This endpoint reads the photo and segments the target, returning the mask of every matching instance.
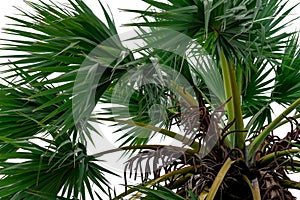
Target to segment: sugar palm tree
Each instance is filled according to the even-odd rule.
[[[287,173],[300,171],[299,153],[300,149],[299,126],[298,122],[300,101],[299,66],[300,59],[298,33],[283,31],[292,23],[284,21],[294,8],[286,8],[286,2],[263,0],[253,0],[185,1],[169,0],[164,3],[152,0],[142,0],[150,5],[147,10],[130,9],[125,11],[141,14],[139,22],[126,25],[136,27],[136,35],[125,40],[134,42],[142,40],[142,45],[138,45],[133,49],[125,46],[110,15],[99,1],[104,20],[100,20],[82,0],[69,0],[67,5],[41,2],[26,2],[34,11],[30,13],[19,9],[21,17],[9,16],[15,23],[4,29],[5,33],[14,37],[2,38],[2,50],[12,50],[15,55],[1,55],[9,61],[2,63],[3,75],[0,94],[0,175],[0,197],[4,199],[101,199],[105,198],[188,199],[295,199],[287,189],[300,189],[300,183],[289,178]],[[88,149],[88,141],[94,142],[93,133],[97,131],[94,124],[112,122],[119,128],[113,130],[121,135],[119,139],[120,148],[91,155]],[[106,174],[118,175],[102,166],[102,155],[122,150],[128,159],[124,166],[125,192],[113,195]],[[177,141],[176,145],[150,144],[152,137],[172,138]],[[286,124],[291,124],[282,137],[274,136],[273,131]],[[127,185],[127,178],[141,176],[141,185]],[[272,108],[274,102],[286,108],[281,114]],[[97,110],[98,104],[107,106]]]

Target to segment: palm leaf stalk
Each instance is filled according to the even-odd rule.
[[[232,127],[231,130],[244,130],[243,120],[242,116],[240,95],[237,87],[237,83],[235,79],[235,71],[232,65],[232,62],[230,65],[226,59],[223,49],[220,50],[220,54],[221,60],[220,58],[224,83],[226,96],[227,99],[232,98],[232,100],[227,104],[228,106],[227,110],[228,114],[228,120],[231,121],[235,120],[235,126]],[[243,149],[245,144],[245,134],[242,132],[237,132],[235,137],[232,138],[232,142],[233,146],[238,148]]]

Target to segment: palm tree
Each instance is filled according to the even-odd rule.
[[[140,14],[141,21],[127,25],[136,27],[135,35],[125,39],[121,38],[110,15],[99,0],[105,20],[100,20],[82,0],[69,0],[67,5],[39,2],[26,2],[33,9],[32,13],[19,9],[21,17],[9,16],[16,23],[4,29],[5,33],[13,37],[2,39],[2,50],[12,50],[16,55],[1,55],[9,61],[2,63],[3,75],[0,94],[0,172],[1,176],[0,195],[1,199],[101,199],[105,198],[161,199],[295,199],[287,189],[300,189],[300,183],[289,178],[288,173],[300,171],[299,154],[300,150],[299,123],[300,87],[299,83],[300,61],[298,33],[283,31],[292,23],[284,21],[295,7],[287,8],[286,2],[263,0],[201,0],[185,1],[169,0],[165,3],[152,0],[142,0],[150,5],[148,10],[124,10]],[[117,175],[110,169],[103,167],[102,155],[123,151],[127,161],[124,166],[125,193],[114,194],[109,181],[104,176],[108,174]],[[91,155],[88,148],[89,141],[96,145],[93,135],[97,130],[94,124],[113,122],[120,147]],[[175,145],[151,144],[151,138],[173,138]],[[127,184],[128,178],[136,178],[141,177],[141,183],[134,186]],[[285,124],[289,124],[280,138],[273,132]],[[280,114],[271,106],[276,103],[286,109]],[[124,44],[128,41],[136,45],[132,48]],[[99,105],[106,105],[98,110]]]

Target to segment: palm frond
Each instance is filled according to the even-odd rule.
[[[184,33],[193,38],[197,39],[211,55],[216,53],[217,44],[222,46],[226,54],[237,56],[238,55],[244,58],[248,57],[249,52],[253,53],[257,57],[264,57],[273,61],[280,55],[278,53],[286,46],[285,42],[291,33],[279,32],[284,28],[290,24],[290,21],[285,24],[284,19],[290,14],[294,7],[284,10],[286,3],[265,0],[261,1],[252,0],[234,1],[227,0],[217,1],[172,1],[170,0],[165,3],[147,0],[148,1],[144,1],[157,10],[151,11],[132,10],[128,9],[126,11],[138,13],[150,19],[144,22],[129,24],[127,25],[154,27],[163,27]],[[260,38],[256,37],[260,34]]]
[[[26,107],[27,113],[19,112],[20,117],[26,117],[44,126],[51,126],[46,128],[54,133],[59,130],[59,134],[63,134],[67,132],[84,136],[81,131],[85,129],[85,125],[86,121],[83,116],[79,119],[73,120],[74,110],[72,110],[72,103],[74,85],[78,71],[89,53],[99,44],[117,33],[112,21],[100,2],[99,2],[106,17],[106,23],[97,18],[88,6],[79,0],[68,0],[68,6],[62,6],[52,3],[48,4],[41,1],[39,3],[27,2],[30,7],[34,10],[32,14],[20,9],[20,17],[8,17],[15,22],[3,30],[5,34],[18,36],[22,39],[3,39],[4,43],[0,49],[18,52],[14,55],[3,55],[0,57],[10,59],[7,63],[2,63],[2,65],[9,65],[13,68],[6,70],[5,80],[13,80],[14,85],[10,85],[5,89],[8,93],[11,87],[18,91],[19,99],[23,99],[15,103],[20,107],[30,103],[31,107]],[[98,69],[104,68],[105,70],[96,90],[95,101],[97,101],[106,89],[111,81],[121,74],[117,69],[113,76],[110,75],[112,70],[99,64]],[[85,113],[91,112],[96,105],[91,105]],[[29,109],[36,112],[28,115]],[[115,38],[116,46],[118,46],[118,38]],[[27,132],[31,130],[28,126]],[[8,113],[2,115],[8,116]],[[81,128],[79,124],[83,124]],[[79,123],[80,120],[84,122]]]
[[[156,187],[150,189],[145,187],[141,187],[135,187],[136,190],[146,195],[146,196],[141,198],[141,199],[148,200],[183,200],[186,199],[182,197],[175,193],[171,190],[165,187],[160,186],[156,186]]]
[[[252,67],[246,70],[243,74],[244,78],[242,78],[244,82],[241,87],[242,93],[242,100],[243,112],[244,118],[251,117],[255,116],[255,120],[253,117],[252,120],[253,120],[251,130],[255,130],[265,125],[265,123],[270,123],[272,118],[271,117],[271,107],[270,105],[272,101],[271,93],[273,88],[274,78],[272,78],[272,72],[275,70],[269,66],[271,64],[262,60],[258,60],[253,63]]]
[[[109,187],[109,183],[104,177],[104,173],[114,174],[99,165],[97,160],[93,157],[87,155],[86,147],[80,143],[74,143],[66,138],[60,138],[60,142],[37,137],[23,138],[16,140],[1,137],[1,143],[10,144],[19,150],[15,152],[2,153],[0,157],[0,172],[1,176],[0,193],[1,198],[16,199],[34,199],[55,198],[60,196],[68,199],[73,198],[79,198],[86,199],[89,195],[89,199],[94,199],[94,191],[102,190],[106,194]]]
[[[300,85],[298,80],[300,80],[300,58],[299,39],[299,35],[295,35],[291,37],[289,42],[287,42],[287,46],[284,53],[283,57],[281,59],[281,64],[277,66],[275,77],[275,86],[272,92],[272,97],[274,100],[276,102],[283,105],[290,104],[300,97]]]

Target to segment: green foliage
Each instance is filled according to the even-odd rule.
[[[143,22],[128,24],[133,26],[162,27],[175,30],[183,33],[199,41],[206,51],[213,56],[218,54],[217,48],[222,47],[229,60],[233,60],[237,75],[237,81],[243,102],[243,114],[248,117],[258,112],[262,112],[259,118],[254,121],[254,128],[261,126],[270,121],[271,113],[271,109],[268,105],[274,101],[278,102],[285,97],[275,98],[277,95],[284,94],[284,84],[279,83],[279,74],[276,78],[279,86],[273,91],[279,94],[274,94],[274,98],[270,97],[272,79],[266,79],[267,75],[274,72],[274,68],[278,68],[275,73],[281,73],[282,68],[294,79],[288,83],[293,84],[291,93],[296,96],[298,90],[295,76],[297,69],[292,75],[287,71],[291,67],[281,67],[280,60],[284,59],[286,63],[289,55],[294,52],[294,57],[296,61],[297,50],[291,46],[290,36],[294,33],[287,33],[284,29],[290,25],[295,18],[286,22],[284,19],[290,15],[295,6],[286,9],[287,2],[271,1],[258,1],[254,0],[248,1],[233,1],[229,0],[215,1],[168,1],[168,3],[163,3],[151,0],[146,2],[150,5],[153,10],[125,10],[132,12],[139,13],[150,20]],[[281,79],[288,81],[283,73]],[[291,102],[295,101],[296,97],[292,100],[286,96]],[[277,91],[280,86],[282,92]],[[287,55],[285,59],[281,55]],[[216,60],[220,57],[216,55]],[[283,53],[283,51],[292,51],[288,52]]]
[[[29,12],[19,9],[20,16],[8,16],[14,22],[4,29],[4,33],[12,37],[2,39],[1,50],[13,51],[14,55],[1,55],[7,62],[0,64],[6,67],[1,78],[0,91],[0,199],[101,199],[102,193],[113,199],[109,180],[105,179],[104,174],[115,174],[102,166],[102,162],[96,158],[106,153],[123,150],[133,152],[124,166],[136,177],[140,172],[142,183],[115,197],[116,199],[131,195],[145,199],[183,199],[234,198],[234,194],[243,198],[275,198],[272,185],[278,186],[274,193],[283,194],[285,199],[293,199],[287,188],[299,188],[299,183],[289,180],[286,173],[300,170],[299,155],[299,139],[300,71],[299,36],[293,32],[288,33],[283,30],[295,19],[285,22],[286,18],[298,4],[290,8],[286,7],[287,1],[261,0],[169,0],[165,3],[153,0],[142,0],[151,6],[147,10],[129,9],[124,11],[138,13],[144,21],[128,24],[137,28],[137,36],[130,40],[141,39],[147,44],[133,51],[123,46],[113,20],[99,0],[99,9],[104,15],[104,20],[100,20],[82,0],[68,0],[68,6],[40,1],[36,3],[26,1],[33,11]],[[87,139],[94,143],[91,133],[97,132],[92,123],[103,123],[103,121],[113,122],[121,142],[120,148],[89,156],[87,149]],[[169,137],[181,142],[183,146],[148,145],[149,140],[155,136]],[[280,139],[273,135],[273,130],[286,123],[292,126],[284,138]],[[272,108],[273,103],[281,104],[287,109],[280,114]],[[200,148],[213,142],[217,144],[207,151]],[[94,111],[98,105],[107,107]],[[250,119],[249,123],[244,127],[245,119]],[[273,110],[277,116],[273,119],[271,114]],[[296,112],[296,116],[290,117],[291,112]],[[204,48],[199,52],[197,45]],[[174,126],[181,132],[173,131]]]
[[[22,79],[13,83],[13,88],[18,88],[25,91],[27,86],[32,92],[23,96],[32,102],[39,102],[32,110],[40,113],[44,113],[44,116],[38,115],[32,115],[33,119],[44,126],[51,125],[47,129],[53,132],[58,129],[61,129],[59,134],[70,133],[77,134],[75,130],[75,123],[72,116],[76,111],[72,110],[72,96],[74,83],[80,66],[86,58],[86,55],[90,53],[96,46],[96,45],[109,38],[117,33],[112,20],[108,16],[105,10],[107,25],[96,17],[88,7],[81,1],[70,1],[70,8],[64,8],[54,4],[38,3],[28,2],[28,5],[34,9],[34,13],[28,13],[22,10],[18,10],[22,13],[20,17],[8,17],[16,22],[9,28],[4,28],[4,33],[19,36],[23,39],[2,39],[6,41],[1,49],[15,51],[17,55],[1,56],[3,58],[14,58],[3,65],[11,65],[15,66],[5,72],[12,72],[12,75],[8,74],[4,79],[12,80],[20,77]],[[98,99],[110,84],[105,81],[110,77],[111,70],[107,70],[99,81],[99,86],[96,92]],[[88,111],[91,112],[93,108],[89,108]],[[114,74],[118,76],[119,72]],[[89,132],[84,133],[89,135]],[[109,80],[112,81],[114,77]]]
[[[285,51],[282,56],[280,64],[277,68],[275,72],[276,73],[275,80],[275,87],[272,93],[274,100],[280,104],[284,105],[289,104],[295,101],[300,97],[300,85],[298,80],[300,80],[299,67],[300,69],[300,59],[299,38],[299,34],[292,36],[287,44],[287,48],[285,48]]]
[[[114,24],[101,4],[102,10],[106,16],[106,24],[97,18],[93,12],[81,1],[75,1],[69,0],[70,6],[65,8],[55,4],[26,2],[34,11],[29,13],[19,9],[21,15],[17,17],[8,17],[14,21],[9,28],[4,28],[4,33],[15,36],[19,39],[2,39],[2,50],[11,50],[17,54],[11,55],[2,55],[1,58],[13,58],[1,65],[11,65],[10,69],[6,70],[2,80],[6,82],[0,85],[1,89],[0,112],[0,135],[3,141],[0,146],[1,156],[1,196],[10,199],[31,199],[55,197],[60,194],[68,198],[84,198],[87,193],[92,199],[95,193],[92,184],[104,191],[108,190],[108,184],[102,173],[108,171],[100,166],[93,157],[87,155],[84,142],[93,129],[88,120],[83,129],[79,129],[73,118],[72,99],[73,87],[80,64],[85,60],[87,54],[95,48],[97,44],[117,33]],[[46,146],[30,142],[30,138],[34,138],[41,134],[46,135],[52,139],[46,141]],[[104,83],[100,81],[98,93],[98,99],[110,83]],[[23,159],[27,160],[18,164],[11,163],[9,159]],[[111,76],[108,70],[103,79]],[[19,152],[20,148],[26,152]]]
[[[1,198],[6,199],[56,199],[60,194],[69,199],[74,198],[93,199],[96,187],[106,193],[109,186],[108,182],[104,177],[103,172],[112,173],[97,164],[97,161],[94,157],[87,155],[86,148],[82,143],[73,143],[66,137],[61,137],[57,140],[40,138],[36,137],[20,138],[16,140],[0,137],[2,143],[11,145],[19,150],[14,152],[1,153],[0,160],[0,164],[1,168],[0,172],[3,177],[1,178],[0,191]]]
[[[158,186],[156,188],[155,186],[153,190],[151,187],[151,189],[144,187],[137,187],[136,189],[141,192],[147,195],[146,197],[142,197],[141,199],[148,200],[184,200],[184,198],[178,195],[171,190],[164,187]]]

